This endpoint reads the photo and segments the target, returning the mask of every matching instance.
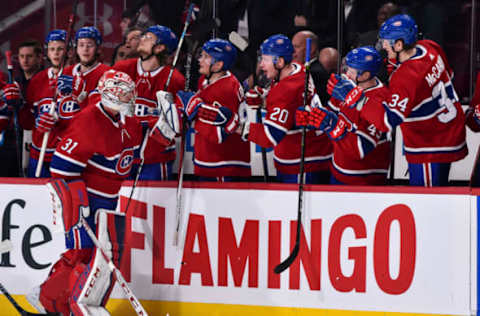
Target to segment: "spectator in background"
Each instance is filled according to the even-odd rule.
[[[20,71],[15,79],[20,85],[22,91],[26,91],[29,80],[38,72],[42,69],[42,46],[38,41],[34,40],[29,40],[21,43],[18,48],[18,59],[20,67]]]
[[[395,3],[391,2],[387,2],[380,7],[377,13],[377,29],[362,33],[359,34],[357,43],[355,44],[358,46],[373,46],[377,43],[378,37],[378,31],[383,23],[389,18],[394,15],[400,14],[400,8]]]
[[[398,5],[392,2],[387,2],[381,6],[377,13],[377,23],[378,29],[359,34],[357,41],[355,46],[369,46],[367,45],[375,46],[377,42],[378,38],[378,31],[383,23],[392,16],[400,13],[400,9]],[[384,62],[380,69],[378,74],[378,78],[385,84],[388,80],[388,76],[386,68]],[[383,60],[387,57],[386,53],[383,49],[380,53]]]
[[[330,97],[326,91],[326,87],[330,74],[335,71],[338,55],[338,51],[333,48],[324,48],[319,57],[318,44],[318,37],[312,31],[300,31],[295,34],[292,39],[292,43],[294,48],[293,60],[298,63],[303,64],[305,63],[305,57],[306,39],[311,37],[312,41],[311,50],[310,54],[311,58],[310,70],[312,78],[313,78],[316,90],[323,104],[325,105]]]
[[[139,56],[137,49],[139,45],[140,41],[140,39],[144,30],[144,29],[135,26],[130,28],[126,31],[125,40],[124,46],[126,50],[126,58],[138,58]]]
[[[299,0],[296,2],[295,15],[295,27],[300,28],[307,27],[320,37],[319,49],[328,46],[337,47],[337,15],[338,5],[337,0]],[[381,0],[344,0],[344,18],[342,51],[347,52],[354,46],[356,37],[361,33],[376,29],[375,14],[380,6]]]
[[[135,11],[131,9],[127,10],[125,10],[122,14],[122,18],[120,23],[119,25],[122,33],[122,37],[124,37],[126,34],[128,29],[133,23],[135,19],[136,15]]]
[[[221,22],[220,27],[220,37],[227,38],[230,32],[235,31],[248,40],[249,44],[246,51],[250,62],[248,72],[254,74],[257,56],[257,51],[265,38],[277,33],[281,33],[292,37],[294,30],[294,12],[295,2],[284,0],[271,0],[255,1],[239,0],[240,1],[231,0],[227,1],[219,1],[219,6],[218,11]],[[237,78],[242,81],[245,78]]]
[[[129,51],[123,43],[116,46],[112,55],[111,66],[112,66],[118,61],[127,59]]]

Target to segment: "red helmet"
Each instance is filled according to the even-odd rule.
[[[131,78],[126,73],[112,69],[105,72],[98,83],[98,89],[101,95],[101,103],[105,106],[113,110],[118,112],[122,115],[128,116],[132,115],[136,97],[135,84]]]

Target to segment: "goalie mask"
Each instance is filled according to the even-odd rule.
[[[123,121],[124,116],[132,116],[135,103],[136,94],[135,89],[135,84],[131,78],[124,72],[113,70],[107,70],[98,82],[98,90],[101,95],[101,103],[106,107],[119,113]]]

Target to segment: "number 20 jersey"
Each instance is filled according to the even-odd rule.
[[[384,104],[386,112],[383,122],[387,130],[399,124],[403,135],[406,158],[409,163],[415,163],[436,162],[441,163],[457,161],[465,157],[468,152],[465,139],[465,117],[451,80],[453,73],[440,46],[431,40],[422,40],[417,42],[415,55],[400,65],[391,75],[389,85],[391,95]]]

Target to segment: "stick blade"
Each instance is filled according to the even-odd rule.
[[[249,44],[247,41],[236,32],[234,31],[232,31],[229,35],[229,41],[242,51],[245,51]]]
[[[13,247],[12,242],[8,239],[1,241],[0,244],[0,254],[4,253],[9,252],[11,251]]]
[[[274,272],[277,274],[279,274],[286,270],[287,268],[291,266],[291,265],[297,257],[299,252],[299,245],[297,242],[294,248],[290,254],[284,261],[279,264],[274,268]]]

